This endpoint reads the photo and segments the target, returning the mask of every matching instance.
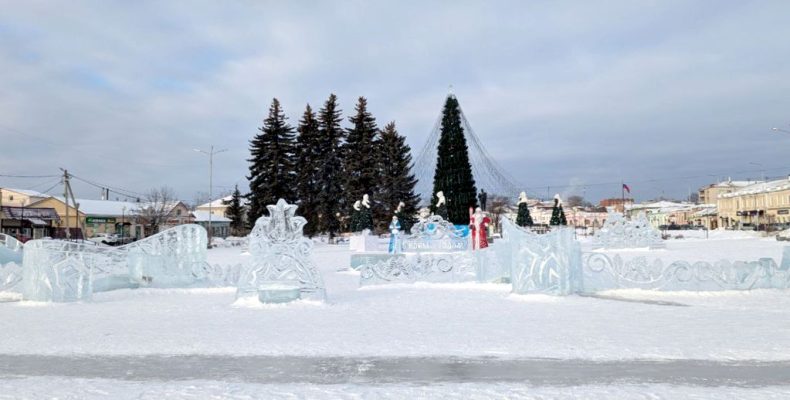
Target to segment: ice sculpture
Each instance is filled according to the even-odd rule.
[[[0,265],[6,264],[12,262],[18,264],[22,264],[23,244],[14,238],[8,235],[0,233]]]
[[[393,255],[372,255],[366,259],[358,269],[360,273],[360,286],[391,283],[411,283],[419,281],[430,282],[450,282],[473,281],[475,277],[474,269],[475,259],[471,252],[447,252],[443,253],[404,253]]]
[[[507,218],[502,218],[502,224],[504,243],[497,243],[495,248],[499,255],[498,260],[510,266],[510,277],[512,284],[513,292],[518,294],[535,293],[544,293],[562,295],[576,293],[581,290],[582,282],[581,250],[578,242],[574,240],[574,233],[573,228],[554,228],[551,232],[541,235],[536,234],[517,226]]]
[[[763,288],[772,288],[783,289],[790,288],[790,271],[779,268],[772,258],[762,258],[757,261],[736,261],[722,260],[715,262],[698,261],[694,262],[679,260],[667,264],[661,259],[652,259],[642,256],[625,259],[619,255],[610,255],[602,253],[585,254],[584,267],[584,292],[593,292],[612,289],[629,288],[670,291],[679,290],[696,291],[747,290]]]
[[[161,287],[180,287],[194,285],[205,281],[207,277],[206,251],[207,237],[205,229],[198,225],[181,225],[134,243],[116,248],[100,246],[87,242],[73,242],[57,240],[32,240],[24,246],[22,292],[24,300],[63,302],[89,300],[94,292],[142,286]]]
[[[252,261],[242,269],[238,283],[237,298],[256,296],[263,302],[280,302],[302,298],[325,300],[325,290],[321,276],[310,260],[310,254],[313,242],[303,236],[302,230],[307,221],[302,217],[294,216],[297,206],[289,204],[281,198],[276,205],[268,205],[269,216],[259,217],[251,233],[249,245]]]
[[[476,277],[478,282],[483,283],[510,283],[510,276],[511,272],[510,263],[510,245],[503,239],[499,239],[488,247],[475,251],[474,253],[476,261]]]
[[[412,225],[412,234],[403,238],[401,244],[401,251],[406,252],[466,251],[469,245],[468,240],[458,228],[438,215],[433,215]]]
[[[649,248],[653,249],[666,247],[661,237],[660,232],[651,226],[644,213],[640,213],[635,219],[629,221],[624,218],[622,214],[615,212],[609,212],[603,227],[593,237],[593,248],[619,249],[630,248]]]
[[[128,254],[128,263],[129,273],[132,281],[142,286],[163,288],[168,287],[184,287],[207,281],[208,275],[206,260],[207,250],[207,232],[203,227],[193,224],[185,224],[169,229],[147,238],[122,247]]]
[[[476,258],[468,251],[468,241],[456,226],[437,215],[433,215],[416,223],[412,228],[412,234],[400,239],[398,254],[357,254],[352,256],[352,267],[360,271],[360,284],[364,285],[388,283],[425,281],[430,282],[452,282],[474,280]]]

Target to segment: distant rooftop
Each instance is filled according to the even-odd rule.
[[[194,218],[194,222],[209,222],[209,215],[211,215],[211,222],[231,222],[231,219],[227,218],[228,217],[213,215],[206,211],[192,211],[191,213]]]
[[[790,177],[786,178],[765,182],[760,182],[749,185],[730,193],[722,194],[718,197],[725,198],[738,197],[738,196],[758,194],[786,190],[790,189]]]
[[[50,197],[50,195],[36,191],[32,190],[23,189],[9,188],[4,187],[0,189],[4,191],[9,191],[18,193],[33,197],[40,197],[45,198]]]
[[[223,197],[210,202],[199,205],[195,208],[208,208],[209,205],[213,208],[227,207],[232,198],[231,194],[227,196]],[[240,200],[242,205],[247,205],[249,201],[245,198],[243,196]]]

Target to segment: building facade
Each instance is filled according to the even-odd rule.
[[[720,223],[722,227],[734,229],[785,229],[790,226],[790,178],[756,183],[731,192],[719,195],[717,203]]]

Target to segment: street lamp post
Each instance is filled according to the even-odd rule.
[[[122,246],[124,244],[125,228],[125,216],[126,206],[122,206],[122,210],[121,229],[121,242]]]
[[[758,166],[762,169],[763,181],[763,185],[767,184],[767,179],[764,166],[763,164],[754,162],[748,162],[752,165]],[[764,209],[764,220],[766,227],[767,232],[767,214],[768,210],[767,197],[767,191],[764,197],[764,203],[763,207]],[[760,221],[759,214],[759,207],[757,207],[758,195],[755,195],[755,205],[757,213],[757,230],[759,230],[759,225]],[[767,185],[766,187],[767,190]]]
[[[227,151],[227,149],[215,150],[213,145],[211,145],[209,152],[198,149],[193,149],[194,151],[202,153],[209,157],[209,204],[208,235],[208,246],[211,247],[212,233],[212,208],[213,196],[212,192],[213,182],[213,155],[221,153]]]

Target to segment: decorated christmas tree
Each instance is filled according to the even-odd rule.
[[[551,219],[549,224],[553,226],[567,225],[567,221],[565,217],[564,212],[559,194],[554,196],[554,205],[552,211]]]
[[[518,212],[516,222],[517,226],[525,227],[532,226],[534,223],[529,211],[526,193],[522,192],[519,197],[518,206]]]
[[[468,152],[468,148],[462,126],[460,105],[454,95],[451,94],[447,97],[443,111],[438,149],[438,157],[434,177],[432,209],[436,214],[440,214],[436,207],[436,193],[442,191],[446,197],[447,219],[454,224],[468,224],[470,207],[477,207],[477,191]]]

